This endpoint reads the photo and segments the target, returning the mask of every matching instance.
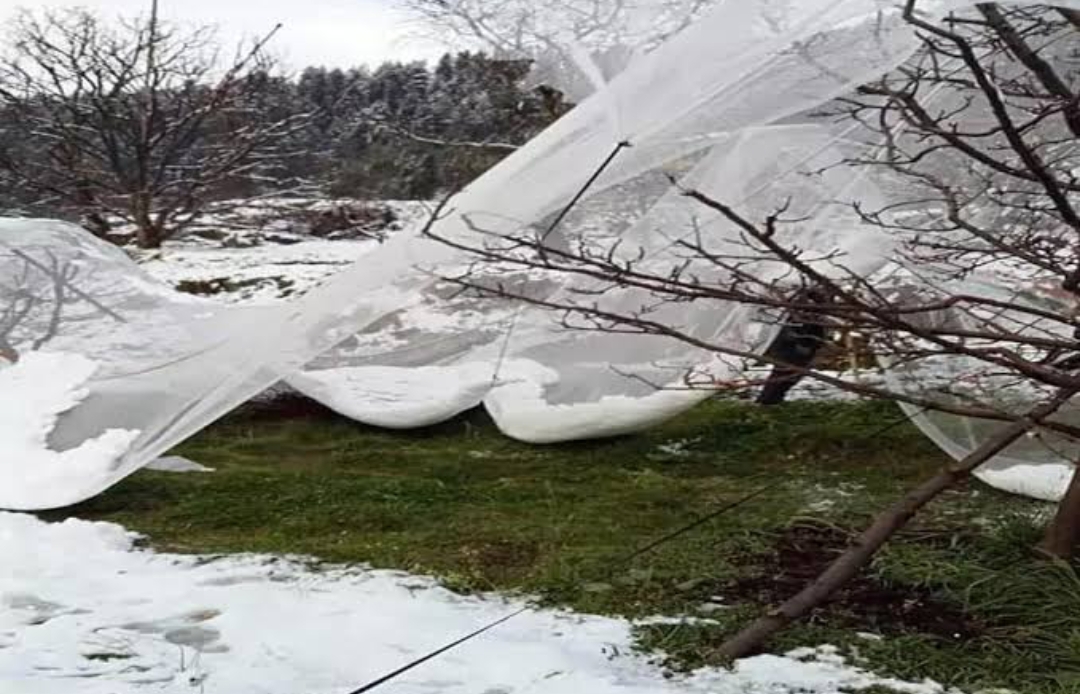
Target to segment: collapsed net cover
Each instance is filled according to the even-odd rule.
[[[0,508],[39,509],[69,505],[99,493],[279,380],[364,423],[403,428],[431,424],[483,403],[504,433],[525,441],[540,443],[628,433],[655,424],[701,402],[710,392],[682,388],[691,370],[721,381],[735,368],[707,350],[665,337],[566,330],[552,312],[525,303],[460,294],[445,278],[467,270],[476,258],[459,247],[482,247],[492,239],[549,227],[601,168],[603,172],[546,241],[554,245],[607,244],[656,272],[681,262],[677,240],[695,232],[717,249],[738,243],[739,231],[731,222],[683,195],[681,185],[725,201],[750,218],[763,218],[783,205],[801,223],[783,231],[803,248],[844,253],[846,268],[869,277],[893,261],[894,241],[854,213],[850,200],[884,208],[900,193],[865,169],[834,166],[862,146],[852,124],[812,118],[812,110],[905,63],[920,45],[897,3],[884,0],[726,0],[657,46],[628,45],[626,67],[609,78],[597,65],[578,65],[596,91],[561,120],[453,198],[430,232],[406,231],[313,291],[281,307],[226,307],[179,294],[149,278],[122,253],[69,224],[45,220],[0,219],[0,353],[7,356],[0,380]],[[696,338],[752,353],[766,348],[772,333],[751,308],[718,300],[661,306],[655,319],[678,324]],[[994,427],[990,424],[912,411],[918,424],[952,455],[964,455]],[[518,270],[498,275],[518,292],[556,303],[589,287],[584,279]],[[1060,476],[1071,470],[1060,454],[1030,446],[1011,450],[994,465],[1004,470],[1031,464]],[[628,288],[600,298],[605,310],[633,313],[646,298]],[[919,4],[926,16],[939,18],[966,5],[942,1]],[[1055,481],[1026,492],[1053,498],[1064,486]],[[919,378],[892,374],[897,387],[918,388]],[[775,278],[783,269],[763,262],[756,272]]]

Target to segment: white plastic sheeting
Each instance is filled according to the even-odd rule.
[[[123,256],[67,225],[37,220],[0,220],[0,330],[8,353],[48,352],[65,361],[75,355],[91,364],[68,386],[64,407],[53,407],[43,445],[56,453],[128,436],[107,465],[70,461],[63,484],[41,486],[23,456],[0,461],[6,485],[0,505],[18,510],[68,505],[97,494],[281,378],[360,421],[399,427],[430,424],[483,401],[503,431],[525,441],[546,442],[640,430],[686,409],[707,395],[656,386],[681,386],[688,369],[722,378],[729,368],[704,351],[665,338],[570,332],[543,310],[462,297],[438,279],[468,265],[469,255],[416,232],[399,235],[352,267],[286,307],[226,308],[174,295],[149,280]],[[843,200],[883,204],[889,199],[861,170],[831,166],[844,156],[848,125],[798,124],[792,119],[894,68],[912,55],[919,41],[890,0],[727,0],[653,51],[635,58],[618,76],[541,135],[458,195],[433,231],[446,240],[475,246],[498,234],[544,229],[621,142],[628,142],[550,241],[607,240],[648,267],[664,268],[679,260],[675,240],[695,228],[717,253],[738,243],[738,228],[679,194],[670,175],[759,219],[783,204],[804,223],[782,231],[806,249],[845,252],[846,267],[869,275],[889,260],[892,246],[879,230],[866,227]],[[769,336],[747,309],[719,301],[658,308],[655,320],[677,323],[696,336],[748,351],[762,349]],[[558,285],[542,277],[500,277],[533,294],[557,299],[583,287]],[[612,311],[640,309],[642,297],[629,290],[596,299]],[[950,453],[961,454],[973,442],[946,431],[936,438]],[[923,10],[940,14],[963,3],[927,2]],[[9,368],[9,381],[35,364],[24,358]],[[767,280],[783,270],[763,262],[754,271]]]

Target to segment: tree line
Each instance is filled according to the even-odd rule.
[[[526,86],[529,61],[499,60],[480,53],[445,54],[436,64],[387,62],[374,68],[332,69],[316,66],[288,75],[267,51],[277,30],[235,50],[231,62],[209,26],[189,29],[168,25],[152,10],[147,17],[109,23],[83,8],[39,13],[25,12],[16,19],[0,52],[0,213],[72,218],[100,236],[109,237],[119,228],[132,229],[139,246],[156,247],[200,218],[211,204],[263,195],[294,194],[386,199],[425,199],[467,183],[546,126],[567,109],[557,91]]]

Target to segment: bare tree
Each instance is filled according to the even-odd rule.
[[[306,115],[267,119],[259,109],[260,78],[274,68],[263,50],[276,29],[223,65],[211,28],[181,29],[159,20],[156,0],[148,16],[111,25],[84,9],[19,14],[10,29],[7,50],[0,60],[0,172],[29,197],[32,209],[63,209],[82,217],[85,226],[103,236],[117,220],[134,226],[138,245],[153,248],[194,221],[221,186],[242,181],[266,183],[282,177],[280,164],[290,153],[290,139],[304,125]]]
[[[571,67],[575,62],[569,47],[577,45],[589,48],[600,66],[615,70],[624,64],[631,50],[649,50],[685,27],[717,0],[651,0],[645,3],[633,0],[405,0],[404,4],[419,19],[427,34],[441,42],[477,45],[496,56],[532,59],[536,64],[538,81],[559,76],[558,87],[569,90],[572,99],[581,96],[567,84],[567,75],[581,76]]]
[[[760,364],[793,368],[768,352],[768,328],[757,344],[731,344],[704,327],[681,320],[692,306],[729,305],[752,308],[761,326],[783,324],[786,316],[797,315],[833,330],[858,330],[887,369],[885,383],[870,383],[811,365],[793,367],[809,378],[862,395],[890,400],[943,422],[958,416],[977,423],[984,434],[966,457],[947,466],[879,516],[815,582],[723,645],[720,654],[735,659],[755,650],[769,635],[809,613],[860,571],[891,536],[924,507],[996,455],[1016,446],[1077,462],[1080,458],[1080,427],[1073,398],[1080,390],[1080,132],[1080,26],[1074,13],[1047,7],[1007,8],[988,3],[939,25],[925,21],[915,0],[906,0],[903,16],[921,38],[921,50],[901,68],[806,117],[812,122],[855,124],[864,146],[848,148],[825,166],[801,171],[807,182],[838,172],[869,176],[888,192],[885,203],[830,201],[878,242],[891,246],[892,265],[868,279],[851,248],[815,250],[806,244],[815,201],[795,194],[763,214],[673,178],[676,194],[696,204],[702,215],[690,229],[670,231],[667,245],[568,234],[553,243],[552,227],[567,216],[509,233],[489,231],[476,222],[474,242],[440,235],[433,223],[428,234],[475,257],[474,268],[446,279],[474,292],[514,299],[552,310],[564,329],[669,337],[718,357],[740,374]],[[1055,559],[1072,557],[1080,536],[1080,477],[1077,473],[1040,548]],[[547,273],[575,290],[537,297],[498,277],[524,271]],[[755,378],[712,381],[710,372],[684,375],[683,387],[727,389],[757,385]]]

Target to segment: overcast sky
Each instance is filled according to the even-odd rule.
[[[416,32],[392,0],[160,0],[163,15],[190,23],[219,25],[221,37],[230,42],[265,33],[280,21],[284,26],[272,49],[293,68],[314,64],[346,67],[364,63],[372,64],[388,59],[430,58],[442,52],[439,47],[415,37]],[[150,0],[0,0],[0,21],[6,21],[17,8],[64,7],[74,5],[87,7],[106,15],[125,15],[146,12]]]

